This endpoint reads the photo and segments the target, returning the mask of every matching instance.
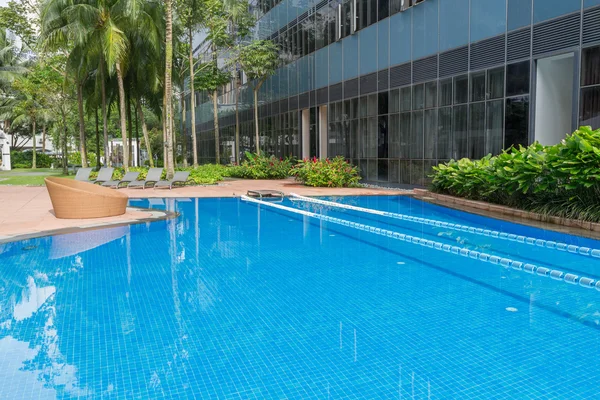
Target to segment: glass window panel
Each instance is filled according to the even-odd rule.
[[[367,115],[367,96],[364,96],[360,98],[360,108],[359,117],[366,117]]]
[[[452,95],[452,91],[453,83],[452,78],[447,78],[449,79],[441,80],[439,86],[440,86],[439,93],[439,103],[440,107],[443,106],[447,106],[452,105],[453,99]]]
[[[355,119],[359,117],[359,99],[357,98],[355,98],[350,100],[351,107],[350,110],[350,117],[351,119]]]
[[[358,156],[358,140],[359,124],[359,120],[350,120],[350,157],[353,158],[357,158]]]
[[[413,86],[413,109],[416,110],[420,110],[424,108],[424,84],[420,84],[418,85]]]
[[[468,78],[467,74],[462,76],[456,77],[454,79],[454,104],[458,104],[467,103],[469,98],[468,91],[469,86],[468,82]]]
[[[391,113],[395,113],[400,111],[400,93],[399,89],[394,89],[390,91],[389,108],[389,112]]]
[[[488,99],[493,99],[500,98],[504,96],[504,67],[488,70],[487,87],[487,95]]]
[[[378,115],[381,115],[388,114],[389,104],[389,92],[383,92],[378,94]]]
[[[377,160],[373,160],[369,159],[368,161],[367,159],[368,165],[368,180],[372,181],[376,181],[378,178],[378,169]]]
[[[367,158],[367,146],[368,132],[367,119],[365,118],[360,119],[359,130],[358,141],[359,157],[363,158]]]
[[[388,139],[389,143],[388,148],[388,153],[390,158],[400,158],[400,118],[399,114],[393,114],[389,116],[389,120]]]
[[[445,108],[440,108],[438,116],[439,123],[439,127],[437,145],[437,159],[449,159],[453,157],[452,146],[452,107],[447,107]]]
[[[511,96],[525,94],[529,93],[530,81],[530,64],[529,60],[524,62],[507,65],[506,76],[506,96]]]
[[[382,20],[388,17],[389,15],[389,0],[379,0],[378,9],[378,20]]]
[[[378,109],[377,104],[377,94],[373,94],[368,96],[368,111],[367,109],[368,116],[376,116],[377,114]]]
[[[470,100],[471,102],[484,101],[486,96],[486,73],[484,72],[471,73],[471,95]]]
[[[368,138],[367,158],[376,158],[378,149],[378,122],[376,117],[371,117],[367,119],[368,127],[367,132]]]
[[[595,129],[600,128],[600,86],[585,88],[581,89],[580,121],[580,125],[587,126],[591,126]]]
[[[399,162],[396,160],[390,160],[389,163],[388,170],[388,174],[389,182],[394,183],[399,183],[400,178],[399,171]]]
[[[485,116],[485,103],[475,103],[470,105],[470,116],[468,148],[468,157],[472,159],[481,159],[484,155],[484,146]]]
[[[400,89],[400,111],[410,111],[412,102],[411,99],[412,94],[411,91],[411,87],[405,87]]]
[[[409,155],[411,159],[423,159],[423,136],[424,120],[423,111],[417,111],[412,113],[412,131],[410,143],[410,155]]]
[[[343,5],[342,10],[342,37],[345,37],[351,34],[352,24],[352,3],[350,0],[346,0]]]
[[[400,161],[399,164],[400,170],[399,168],[400,182],[402,184],[410,184],[410,161]]]
[[[496,155],[500,153],[502,149],[504,114],[504,100],[497,100],[495,101],[487,102],[487,109],[486,116],[487,122],[485,140],[485,155],[489,154]]]
[[[529,96],[523,96],[514,98],[506,99],[505,132],[504,148],[507,149],[512,146],[516,146],[521,145],[525,146],[528,144],[529,114]]]
[[[424,162],[421,160],[414,160],[410,162],[410,185],[416,185],[423,186],[424,182]]]
[[[452,158],[457,159],[468,157],[468,105],[463,105],[461,106],[457,106],[453,108],[453,137],[454,141],[453,146],[454,153]]]
[[[343,109],[342,120],[346,120],[350,119],[351,111],[351,104],[350,100],[346,100],[344,101],[343,102]]]
[[[378,150],[377,154],[378,158],[388,158],[388,116],[380,116],[378,120]]]
[[[386,160],[378,160],[378,181],[381,182],[388,182],[388,161]]]
[[[590,48],[582,49],[581,85],[583,86],[600,84],[600,47],[594,47]]]
[[[436,152],[437,132],[438,128],[437,121],[437,109],[434,109],[425,111],[424,134],[424,159],[436,159]]]
[[[336,121],[340,122],[343,118],[343,106],[342,102],[336,102],[335,106],[336,110]]]
[[[433,81],[435,82],[429,82],[425,84],[425,108],[433,108],[437,106],[437,82]]]
[[[410,148],[411,126],[411,113],[407,112],[407,113],[400,114],[400,158],[407,159],[410,157]]]

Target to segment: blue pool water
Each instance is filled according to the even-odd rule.
[[[468,214],[404,197],[349,197],[330,200],[437,221],[437,226],[285,199],[283,206],[355,223],[350,226],[235,199],[160,199],[131,201],[132,205],[177,211],[182,215],[173,220],[0,244],[0,399],[104,398],[109,399],[205,398],[434,399],[555,399],[598,398],[600,371],[600,291],[593,286],[600,277],[600,258],[591,255],[600,242]],[[471,257],[481,253],[562,273],[555,279]],[[540,239],[537,245],[480,233],[482,229]],[[434,244],[456,246],[463,255],[420,244],[423,239]],[[577,253],[548,247],[545,243],[564,243]],[[386,231],[414,237],[416,242],[398,240]],[[472,232],[448,228],[447,222],[472,227]],[[384,231],[357,230],[357,223]],[[567,273],[577,277],[573,284],[563,279]],[[588,288],[577,282],[582,277],[589,277]]]

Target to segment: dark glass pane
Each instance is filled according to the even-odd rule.
[[[470,101],[473,102],[481,101],[485,100],[486,94],[486,73],[484,72],[471,73],[471,96]]]
[[[525,147],[528,143],[529,113],[529,95],[515,98],[506,99],[505,134],[504,148],[507,149],[512,146],[524,145]]]
[[[400,93],[399,89],[394,89],[390,91],[389,108],[389,113],[396,113],[400,111]]]
[[[388,161],[386,160],[378,160],[378,178],[377,180],[381,182],[387,182],[388,180]]]
[[[582,56],[581,85],[583,86],[600,84],[600,47],[594,47],[590,48],[582,49]]]
[[[389,118],[388,141],[389,139],[388,152],[389,158],[400,158],[400,118],[399,114],[391,114]]]
[[[469,89],[468,78],[467,74],[462,76],[456,77],[454,79],[454,104],[460,104],[468,102],[469,94]]]
[[[367,115],[367,96],[364,96],[359,99],[360,105],[359,117],[366,117]]]
[[[506,95],[509,96],[519,95],[529,93],[530,81],[530,62],[528,61],[507,65],[506,78]]]
[[[355,120],[350,121],[350,157],[353,158],[357,158],[358,156],[358,144],[359,120]]]
[[[377,1],[379,0],[369,0],[369,18],[368,25],[370,25],[376,22],[377,22]]]
[[[372,181],[376,181],[378,178],[378,169],[377,160],[373,159],[369,159],[368,161],[367,159],[368,165],[368,180]]]
[[[400,158],[407,159],[410,157],[410,140],[412,132],[411,131],[411,113],[406,113],[400,114]]]
[[[315,51],[315,18],[314,14],[308,18],[308,22],[305,26],[305,30],[307,31],[308,49],[308,54],[309,54]]]
[[[410,143],[410,159],[423,159],[423,136],[424,120],[423,111],[417,111],[412,113],[412,131]]]
[[[437,82],[433,81],[435,82],[430,82],[425,84],[425,108],[433,108],[437,106]]]
[[[457,159],[468,157],[469,154],[468,149],[468,108],[467,104],[462,106],[453,107],[453,132],[454,146],[453,144],[454,153],[452,158]]]
[[[440,108],[438,117],[439,123],[438,139],[437,148],[437,159],[449,159],[453,157],[452,122],[452,114],[453,112],[451,107],[444,108]]]
[[[434,109],[425,111],[424,132],[424,159],[436,159],[436,152],[437,132],[438,128],[437,121],[437,109]]]
[[[389,0],[379,0],[378,9],[378,20],[380,20],[384,19],[389,16]]]
[[[394,183],[399,183],[400,178],[399,171],[399,161],[395,160],[391,160],[389,161],[388,174],[389,182]]]
[[[410,185],[417,185],[422,186],[424,183],[424,162],[421,160],[410,161]]]
[[[487,102],[487,106],[486,119],[487,119],[485,143],[485,155],[489,154],[496,155],[500,153],[502,149],[503,128],[504,114],[504,101],[502,100],[493,101]]]
[[[377,95],[373,94],[368,96],[368,111],[367,109],[368,116],[376,116],[377,114],[378,109],[377,104]]]
[[[388,108],[389,92],[383,92],[378,94],[378,114],[381,115],[388,114]]]
[[[350,100],[347,100],[343,101],[343,112],[342,119],[345,120],[351,119],[351,104]]]
[[[487,89],[487,95],[488,99],[493,99],[500,98],[504,96],[504,67],[488,70]]]
[[[447,106],[452,105],[453,98],[452,95],[452,87],[453,85],[452,78],[447,79],[440,81],[439,100],[439,106]]]
[[[325,30],[326,22],[326,18],[324,14],[325,8],[317,12],[315,19],[315,46],[316,50],[325,47],[326,35],[326,28]]]
[[[390,3],[390,14],[394,14],[400,11],[401,11],[402,1],[404,0],[391,0]]]
[[[413,86],[413,109],[415,110],[419,110],[424,108],[424,86],[423,84],[420,84]]]
[[[470,105],[470,119],[468,151],[468,157],[472,159],[478,159],[484,157],[484,141],[485,121],[485,103],[475,103]]]
[[[352,8],[351,1],[347,0],[343,3],[342,12],[342,38],[350,35],[352,31]]]
[[[388,116],[380,116],[378,122],[378,158],[388,158]]]
[[[399,167],[400,183],[403,184],[410,184],[410,161],[400,161],[399,163]]]
[[[350,117],[351,119],[355,119],[359,117],[359,99],[357,98],[355,98],[350,100],[351,104],[351,108]]]
[[[400,111],[410,111],[412,102],[411,99],[412,94],[411,93],[411,87],[405,87],[401,89],[400,90]]]
[[[580,120],[580,125],[585,126],[592,126],[592,128],[596,129],[600,127],[600,86],[584,88],[581,91]]]

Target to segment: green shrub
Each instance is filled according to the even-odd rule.
[[[11,151],[11,164],[12,168],[32,168],[33,151]],[[36,152],[36,168],[50,168],[55,159],[47,154]]]
[[[228,167],[223,165],[211,164],[204,164],[206,165],[201,165],[195,168],[192,167],[176,169],[181,170],[190,171],[190,180],[194,181],[195,184],[215,184],[222,180],[227,175],[228,171]]]
[[[487,156],[481,160],[473,161],[465,159],[450,162],[434,167],[432,191],[478,200],[482,200],[555,216],[594,221],[600,221],[600,135],[600,130],[593,130],[589,127],[582,127],[555,146],[543,146],[536,142],[530,146],[510,149],[495,157]]]
[[[342,157],[338,156],[333,159],[319,160],[315,158],[299,161],[295,167],[291,170],[291,174],[299,181],[308,186],[319,187],[341,187],[356,186],[360,179],[358,168],[353,166]]]
[[[81,154],[80,152],[73,152],[68,154],[68,161],[69,165],[82,165]],[[97,163],[96,153],[92,152],[88,152],[87,155],[87,161],[89,165],[89,167],[96,167]]]
[[[289,158],[282,159],[278,159],[274,156],[258,155],[246,152],[246,160],[244,160],[240,166],[235,166],[229,167],[228,176],[251,179],[284,179],[290,175],[290,171],[293,165],[293,159]]]

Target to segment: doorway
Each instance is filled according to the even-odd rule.
[[[553,145],[559,143],[567,134],[572,132],[574,119],[573,104],[573,94],[575,82],[575,53],[569,53],[537,60],[536,75],[535,120],[535,132],[534,139],[544,145]]]
[[[302,158],[312,158],[314,157],[323,159],[327,157],[327,106],[321,106],[301,110],[301,116]]]

